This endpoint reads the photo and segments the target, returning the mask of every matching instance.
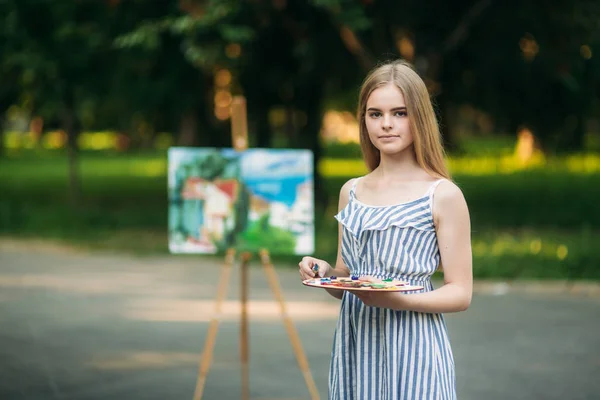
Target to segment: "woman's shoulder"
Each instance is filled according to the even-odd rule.
[[[466,201],[463,193],[459,186],[454,182],[448,179],[441,179],[433,194],[433,206],[434,214],[442,214],[460,212],[467,209]]]
[[[438,200],[449,201],[455,201],[458,199],[464,198],[463,192],[457,184],[450,179],[443,178],[434,182],[438,183],[435,190],[435,196]]]

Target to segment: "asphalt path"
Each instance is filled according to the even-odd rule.
[[[219,261],[213,258],[177,256],[145,257],[66,250],[58,247],[32,244],[18,245],[11,241],[0,243],[0,399],[110,399],[115,400],[192,399],[198,376],[198,368],[210,320],[214,313],[214,300],[221,270]],[[467,400],[544,399],[600,399],[600,296],[554,290],[540,290],[544,284],[534,284],[535,289],[505,290],[503,284],[481,285],[476,290],[470,309],[463,313],[446,315],[456,365],[458,398]],[[309,399],[309,393],[293,352],[286,330],[260,264],[251,264],[249,286],[250,390],[252,399]],[[321,290],[301,286],[295,269],[279,265],[277,271],[289,314],[298,332],[321,398],[326,399],[331,343],[340,303]],[[238,269],[234,268],[226,301],[223,306],[213,360],[204,391],[204,399],[239,399],[241,391],[239,301],[240,287]]]

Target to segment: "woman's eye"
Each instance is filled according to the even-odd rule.
[[[398,111],[394,114],[397,116],[399,116],[403,117],[407,116],[407,112],[405,111]]]
[[[377,112],[373,112],[369,114],[371,118],[377,118],[381,116],[381,113]]]

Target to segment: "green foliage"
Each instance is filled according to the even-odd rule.
[[[600,197],[600,181],[598,175],[581,175],[540,171],[542,172],[525,172],[509,175],[492,177],[455,176],[455,180],[462,189],[468,202],[473,205],[471,215],[474,230],[482,226],[507,227],[520,227],[535,226],[539,227],[574,228],[585,226],[600,227],[600,210],[597,206],[597,202]]]
[[[198,177],[211,181],[219,177],[228,178],[236,178],[239,176],[239,172],[238,168],[230,168],[233,166],[235,167],[238,162],[236,157],[232,159],[225,157],[218,151],[214,151],[207,154],[203,154],[195,157],[193,161],[181,164],[182,176],[184,180],[191,176]],[[224,173],[228,167],[233,174],[231,177]]]
[[[342,159],[355,158],[359,159],[362,158],[362,154],[360,144],[351,142],[346,143],[336,142],[331,142],[323,145],[323,158],[331,158]]]
[[[153,142],[156,131],[176,132],[176,140],[191,131],[192,138],[214,147],[228,144],[228,124],[215,119],[213,111],[214,70],[226,68],[234,75],[229,91],[247,95],[250,130],[254,130],[260,147],[274,143],[268,112],[276,107],[296,116],[277,127],[291,146],[311,147],[319,157],[318,131],[325,99],[351,109],[363,74],[380,59],[398,57],[401,43],[414,50],[415,65],[431,87],[444,128],[453,126],[456,110],[467,104],[493,118],[496,131],[515,132],[520,125],[529,125],[547,151],[583,149],[585,123],[598,113],[599,29],[600,3],[590,0],[558,1],[543,9],[532,2],[517,2],[511,6],[491,1],[405,1],[400,7],[393,1],[325,0],[269,2],[243,2],[235,0],[184,2],[0,0],[0,121],[10,105],[17,104],[27,113],[43,116],[46,129],[66,128],[73,148],[80,129],[117,130],[127,135],[136,149]],[[164,193],[165,159],[152,157],[101,159],[86,154],[81,164],[84,201],[79,209],[66,208],[66,162],[40,154],[35,159],[4,159],[0,165],[0,227],[3,232],[95,237],[103,232],[109,237],[119,236],[114,232],[134,230],[162,232],[167,208]],[[599,196],[597,173],[580,174],[561,169],[524,171],[517,168],[504,175],[479,174],[482,164],[494,172],[503,161],[467,160],[456,177],[470,204],[475,233],[530,229],[553,232],[543,243],[563,234],[580,239],[579,231],[589,229],[594,240],[600,221],[595,201]],[[319,252],[325,254],[336,247],[326,241],[336,237],[335,226],[328,226],[340,186],[348,177],[330,177],[323,186],[332,199],[328,211],[321,210]],[[569,255],[560,262],[574,272],[598,260],[593,248],[568,244]],[[511,151],[506,147],[465,143],[464,152],[494,157]],[[356,145],[334,145],[323,148],[328,158],[360,156]],[[505,259],[511,266],[518,262],[501,255],[485,261],[488,266]],[[240,52],[227,52],[229,45],[239,45]],[[542,263],[525,255],[518,259]]]
[[[167,252],[167,229],[168,200],[166,194],[166,154],[112,154],[86,153],[82,154],[83,204],[77,209],[66,204],[67,169],[60,153],[32,151],[0,160],[0,235],[58,238],[90,247],[143,252]],[[596,205],[600,194],[600,174],[581,174],[564,172],[532,171],[503,175],[476,176],[460,175],[455,178],[466,197],[471,213],[475,277],[526,278],[599,279],[600,248],[596,245],[600,240],[600,214]],[[328,208],[316,210],[316,255],[329,260],[335,260],[337,245],[337,223],[333,216],[337,211],[337,197],[341,186],[349,177],[329,177],[324,180],[330,200]],[[278,230],[265,227],[267,216],[250,228],[248,236],[241,238],[249,246],[267,247],[275,254],[280,250],[293,248],[293,239]],[[236,204],[236,212],[243,214],[247,205]],[[286,261],[292,262],[296,258],[286,257]]]
[[[24,0],[16,2],[2,2],[0,25],[7,28],[1,31],[0,41],[5,44],[2,48],[2,64],[7,63],[18,78],[10,82],[20,93],[30,111],[45,117],[50,121],[55,121],[68,110],[79,115],[90,114],[90,109],[94,109],[107,75],[111,70],[107,68],[110,55],[110,36],[107,20],[109,13],[108,6],[99,2],[69,3],[58,4],[47,0]]]
[[[509,154],[513,154],[515,150],[516,140],[516,135],[502,135],[501,134],[475,138],[467,138],[458,142],[459,153],[468,156],[489,156],[496,157]]]
[[[258,249],[267,249],[272,254],[293,254],[295,248],[296,240],[292,233],[273,226],[269,224],[270,214],[267,213],[251,224],[245,232],[239,237],[238,242],[241,249],[251,249],[256,251]]]
[[[513,279],[523,278],[528,279],[543,278],[556,279],[583,279],[596,280],[600,279],[600,271],[594,266],[600,256],[600,250],[595,244],[600,237],[600,232],[585,227],[569,231],[554,229],[542,230],[522,229],[477,231],[473,233],[474,272],[475,276],[484,277],[499,277]]]
[[[514,174],[485,176],[457,175],[452,177],[464,194],[470,208],[473,230],[492,227],[505,229],[515,227],[579,228],[585,226],[600,228],[600,209],[596,205],[600,195],[600,174],[575,174],[552,171],[526,171]],[[341,187],[350,177],[345,176],[328,179],[327,188],[329,197],[336,200]]]
[[[367,14],[364,5],[352,0],[312,0],[311,2],[317,7],[325,9],[331,14],[332,14],[338,24],[343,24],[353,30],[362,31],[366,30],[371,27],[373,23]]]
[[[457,110],[467,104],[493,118],[496,131],[515,132],[520,125],[529,125],[548,151],[582,149],[586,122],[598,112],[598,65],[599,39],[597,22],[600,17],[600,3],[590,0],[558,1],[543,9],[531,2],[517,2],[510,6],[490,1],[423,2],[406,0],[400,7],[393,1],[332,0],[249,2],[226,0],[156,2],[120,1],[57,2],[49,0],[5,0],[0,3],[0,70],[4,84],[0,89],[0,114],[17,102],[36,115],[42,115],[54,128],[72,118],[84,128],[101,130],[119,128],[135,139],[161,131],[179,132],[185,121],[208,132],[195,138],[223,145],[224,123],[215,119],[211,111],[215,69],[225,68],[233,72],[231,91],[245,94],[249,101],[250,128],[255,130],[261,147],[273,142],[274,133],[267,114],[275,107],[284,107],[306,121],[284,124],[293,146],[312,147],[318,156],[317,136],[323,103],[352,105],[363,75],[380,60],[404,56],[412,60],[431,88],[449,141]]]
[[[247,229],[248,225],[248,220],[250,204],[250,193],[246,185],[240,180],[238,183],[239,185],[239,195],[237,200],[234,205],[235,219],[235,226],[233,230],[232,235],[236,238],[243,232]]]
[[[225,48],[228,43],[234,43],[241,44],[250,42],[256,37],[255,29],[244,22],[239,22],[244,7],[240,2],[232,0],[207,1],[199,15],[191,14],[184,14],[174,11],[170,14],[159,17],[153,20],[141,22],[137,27],[130,32],[121,35],[115,39],[115,46],[122,49],[141,48],[148,51],[157,51],[163,42],[167,41],[167,35],[172,35],[179,39],[181,44],[181,50],[190,64],[209,72],[220,65],[230,63],[230,59],[226,55]]]

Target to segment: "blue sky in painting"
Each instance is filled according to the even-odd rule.
[[[242,179],[246,184],[251,192],[270,202],[277,201],[290,206],[296,201],[297,186],[307,181],[312,181],[313,161],[312,152],[307,150],[263,149],[251,149],[244,153],[241,160]]]
[[[313,180],[313,153],[308,150],[284,149],[249,149],[241,154],[241,161],[242,179],[246,184],[251,192],[270,202],[278,201],[290,206],[295,202],[297,186],[302,183]],[[173,176],[178,165],[191,161],[200,154],[216,150],[211,148],[178,148],[169,149],[169,183],[173,182]],[[234,149],[220,149],[221,153],[227,158],[238,154]]]
[[[313,165],[312,158],[312,152],[305,150],[265,149],[252,149],[243,153],[241,161],[242,174],[243,178],[256,179],[266,178],[267,179],[298,177],[307,177],[312,176]]]

